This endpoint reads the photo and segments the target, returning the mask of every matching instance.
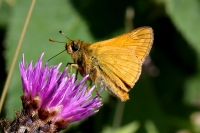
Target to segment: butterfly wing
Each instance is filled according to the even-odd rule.
[[[111,39],[99,42],[96,43],[92,45],[93,47],[105,45],[104,46],[110,45],[108,46],[116,46],[129,48],[134,51],[137,57],[143,62],[145,58],[149,53],[150,50],[152,46],[153,40],[153,31],[151,27],[140,27],[130,32],[116,37]]]
[[[128,93],[127,92],[133,87],[135,83],[138,79],[140,74],[141,74],[141,61],[135,55],[134,51],[129,49],[130,48],[126,48],[111,46],[107,46],[109,47],[105,47],[99,48],[93,56],[95,60],[92,64],[93,64],[92,68],[95,68],[96,73],[91,77],[93,77],[92,79],[96,82],[98,82],[104,87],[112,94],[117,97],[122,101],[125,101],[129,99]],[[93,71],[95,70],[93,69],[89,69]]]
[[[91,64],[95,65],[90,68],[97,66],[96,68],[99,68],[97,76],[98,78],[97,82],[103,83],[110,92],[119,98],[123,101],[125,101],[129,98],[127,92],[133,87],[135,83],[138,79],[141,73],[141,69],[142,63],[149,52],[151,48],[153,40],[153,32],[151,28],[149,27],[141,27],[130,32],[114,38],[108,40],[95,43],[89,46],[88,51],[91,51],[92,58],[95,58],[95,62]]]
[[[120,87],[122,89],[127,92],[128,92],[129,89],[133,87],[139,76],[141,72],[141,62],[136,56],[133,50],[131,50],[128,48],[124,48],[112,46],[108,46],[98,49],[96,52],[96,57],[100,68],[104,74],[108,75],[113,82],[118,84]]]

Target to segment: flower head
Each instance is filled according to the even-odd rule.
[[[83,78],[80,82],[75,81],[75,75],[70,76],[70,74],[66,74],[67,68],[62,72],[60,74],[59,70],[61,63],[57,66],[50,66],[49,68],[47,63],[42,67],[42,59],[44,54],[43,53],[37,62],[36,62],[35,66],[32,66],[32,61],[30,64],[26,65],[24,61],[24,54],[22,60],[19,64],[22,82],[23,92],[24,93],[21,97],[23,106],[23,110],[18,114],[17,118],[22,120],[22,122],[17,121],[13,124],[18,124],[25,123],[18,129],[23,129],[28,131],[32,130],[32,125],[36,131],[40,130],[43,132],[56,132],[63,129],[67,127],[69,123],[81,120],[94,114],[98,112],[98,107],[102,106],[101,99],[98,94],[92,98],[92,93],[94,86],[88,91],[84,82],[88,77],[88,75]],[[12,127],[12,123],[10,126]]]

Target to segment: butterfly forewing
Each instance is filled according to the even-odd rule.
[[[138,58],[140,58],[142,62],[143,62],[145,58],[149,53],[150,50],[152,46],[153,38],[153,32],[151,28],[141,27],[143,28],[139,28],[128,34],[125,35],[128,36],[130,38],[130,42],[128,43],[127,41],[126,46],[128,46],[130,48],[135,50],[135,54],[136,54]]]
[[[153,32],[152,28],[148,27],[140,27],[130,32],[116,37],[108,40],[103,41],[99,42],[101,43],[100,46],[104,45],[105,46],[111,46],[126,47],[131,49],[134,50],[136,56],[143,62],[145,58],[149,53],[150,50],[152,46],[153,40]]]

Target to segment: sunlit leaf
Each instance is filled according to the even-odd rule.
[[[133,122],[132,122],[117,129],[115,129],[115,130],[110,127],[103,128],[105,129],[101,132],[104,133],[113,133],[111,132],[120,133],[135,133],[138,129],[140,125],[139,122],[135,121]]]
[[[200,1],[196,0],[155,0],[161,2],[165,3],[166,11],[172,21],[176,27],[190,44],[194,47],[199,55],[200,57],[200,44],[199,46],[200,38],[199,36],[200,32],[200,24],[199,26],[200,20],[200,14],[199,16],[200,8]]]

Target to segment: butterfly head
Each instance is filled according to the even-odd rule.
[[[73,40],[68,42],[67,41],[65,48],[68,53],[68,54],[72,54],[80,49],[80,42],[75,40]]]

